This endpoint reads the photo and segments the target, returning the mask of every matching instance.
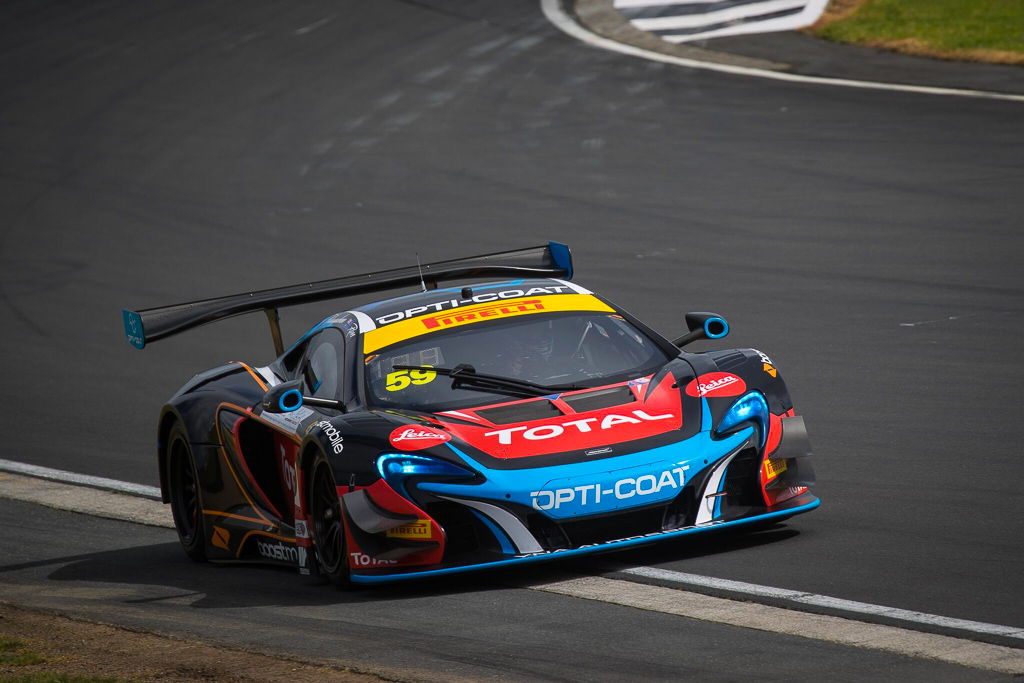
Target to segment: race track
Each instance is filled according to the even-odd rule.
[[[305,656],[353,661],[369,670],[444,676],[572,679],[778,677],[815,676],[974,680],[990,675],[945,664],[730,627],[524,589],[523,585],[573,573],[653,566],[1024,628],[1023,455],[1019,443],[1023,335],[1024,104],[780,83],[674,67],[601,51],[576,42],[547,23],[535,0],[392,0],[301,3],[63,3],[15,0],[0,8],[0,339],[6,390],[0,458],[156,486],[154,443],[158,407],[192,374],[228,360],[269,361],[273,349],[263,316],[236,318],[136,350],[123,339],[121,311],[385,268],[562,240],[573,248],[578,281],[606,295],[670,337],[683,330],[686,310],[717,310],[731,322],[730,346],[760,348],[779,365],[811,434],[823,507],[768,534],[678,544],[610,556],[589,567],[576,563],[346,596],[272,568],[202,568],[184,560],[172,532],[94,519],[0,499],[5,554],[0,599]],[[286,338],[354,301],[282,310]]]

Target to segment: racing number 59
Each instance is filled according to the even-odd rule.
[[[390,373],[386,377],[386,387],[387,391],[400,391],[406,388],[412,384],[417,385],[428,384],[436,378],[437,373],[427,370],[398,370]]]

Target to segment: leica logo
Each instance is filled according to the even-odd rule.
[[[736,396],[746,391],[746,382],[740,377],[732,373],[720,372],[713,372],[702,375],[688,383],[685,389],[687,395],[695,397],[725,397]]]
[[[446,432],[427,426],[422,427],[408,426],[396,427],[391,433],[389,439],[392,446],[406,451],[413,450],[420,450],[444,443],[451,439],[451,435]]]
[[[727,376],[722,378],[711,381],[707,383],[698,383],[698,386],[701,393],[707,393],[713,390],[721,388],[735,383],[741,380],[735,376]]]
[[[433,431],[419,430],[410,427],[391,437],[392,441],[396,441],[412,439],[436,439],[439,435]]]

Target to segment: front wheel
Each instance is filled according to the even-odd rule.
[[[349,585],[349,571],[346,553],[345,532],[341,506],[331,466],[322,455],[313,466],[310,487],[310,508],[312,536],[316,551],[319,572],[337,586],[344,587]]]
[[[205,542],[205,529],[198,480],[193,456],[186,432],[180,424],[174,424],[169,435],[167,457],[167,480],[173,520],[182,546],[187,556],[196,561],[206,561]]]

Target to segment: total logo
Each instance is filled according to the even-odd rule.
[[[564,435],[570,428],[581,435],[596,430],[608,430],[623,424],[641,424],[648,422],[677,418],[671,413],[656,415],[651,415],[642,410],[634,410],[629,414],[608,414],[601,418],[595,417],[571,420],[558,424],[550,424],[529,428],[522,426],[506,428],[487,432],[483,436],[492,437],[497,437],[498,444],[507,445],[513,444],[513,436],[531,441],[537,441],[555,438]]]
[[[721,372],[713,372],[701,375],[689,383],[685,389],[686,394],[693,397],[705,396],[710,398],[738,396],[746,391],[746,384],[743,379],[731,373]]]
[[[597,483],[565,488],[534,491],[530,492],[532,506],[538,510],[556,510],[565,505],[574,504],[580,507],[601,504],[602,500],[612,499],[625,500],[638,496],[649,496],[657,494],[666,489],[673,491],[683,488],[685,481],[685,471],[690,467],[686,465],[665,470],[658,474],[648,474],[620,479],[609,485]]]
[[[387,560],[374,558],[364,553],[358,552],[350,552],[351,564],[357,567],[366,567],[389,566],[398,564],[397,560]]]
[[[432,447],[446,442],[451,439],[451,435],[439,429],[427,426],[422,427],[416,426],[406,426],[396,428],[391,432],[389,440],[393,447],[406,451],[414,451]]]

